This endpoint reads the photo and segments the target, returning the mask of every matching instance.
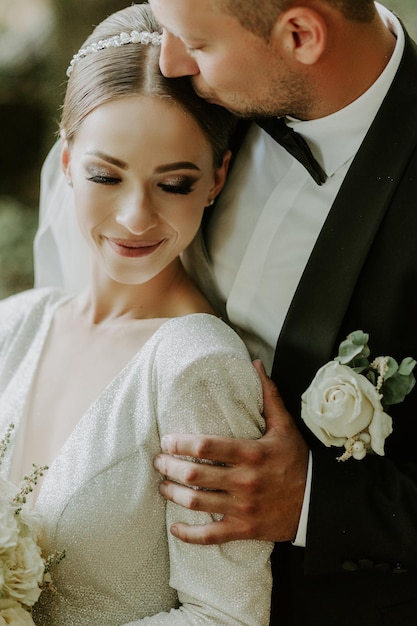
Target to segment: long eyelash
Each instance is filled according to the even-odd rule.
[[[164,191],[174,194],[187,195],[193,191],[194,189],[191,184],[177,185],[172,185],[160,183],[160,188]]]
[[[115,185],[119,183],[121,181],[117,178],[97,175],[87,178],[87,180],[98,184]]]

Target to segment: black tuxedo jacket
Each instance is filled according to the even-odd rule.
[[[400,361],[407,356],[417,357],[417,48],[407,35],[404,55],[395,79],[348,172],[326,220],[298,286],[277,343],[272,376],[312,451],[313,473],[306,548],[297,548],[287,543],[277,544],[273,556],[274,585],[271,624],[277,626],[417,626],[417,385],[402,404],[389,407],[393,422],[393,432],[385,442],[385,456],[371,455],[360,461],[337,462],[341,449],[322,446],[300,419],[301,396],[321,366],[336,356],[339,344],[350,332],[359,329],[369,333],[371,356],[389,355]],[[216,307],[219,303],[204,246],[196,239],[186,263],[187,269]],[[243,140],[248,124],[243,123],[236,137],[235,154]]]
[[[417,357],[417,48],[407,36],[405,53],[397,75],[350,169],[328,216],[300,282],[278,341],[272,374],[291,413],[297,421],[311,448],[313,457],[313,477],[306,550],[286,544],[277,544],[273,562],[275,585],[272,603],[272,625],[330,626],[417,625],[417,386],[403,404],[390,408],[394,431],[386,441],[384,457],[369,455],[362,461],[337,462],[338,449],[324,447],[300,421],[300,396],[310,383],[319,367],[336,356],[339,343],[352,331],[360,329],[370,334],[371,356],[389,355],[399,360],[406,356]]]

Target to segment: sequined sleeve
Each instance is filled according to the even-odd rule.
[[[199,320],[190,319],[186,333],[165,338],[155,359],[157,411],[160,435],[171,432],[208,433],[234,437],[259,438],[263,427],[261,386],[245,348],[235,334],[217,319],[199,316]],[[232,542],[218,546],[206,546],[185,544],[168,533],[171,575],[169,584],[177,590],[181,607],[141,620],[140,624],[159,625],[212,624],[228,626],[237,625],[266,626],[269,622],[271,576],[269,559],[273,544],[259,541],[246,541]],[[213,521],[214,517],[208,514],[185,509],[172,503],[167,503],[167,527],[177,520],[191,524],[202,524]]]

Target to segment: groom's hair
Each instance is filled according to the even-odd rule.
[[[309,6],[309,0],[215,0],[220,9],[225,12],[238,18],[240,22],[246,29],[263,38],[268,40],[273,26],[279,14],[293,6]],[[373,20],[376,10],[373,0],[321,0],[326,4],[341,12],[347,20],[365,23]]]

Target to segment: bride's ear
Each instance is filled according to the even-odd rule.
[[[71,185],[71,171],[70,165],[71,159],[71,155],[67,139],[66,139],[64,131],[61,131],[61,140],[62,144],[61,151],[61,168],[66,178],[69,185]]]
[[[221,166],[214,171],[214,182],[212,187],[210,191],[210,202],[211,204],[223,188],[226,181],[227,174],[232,154],[229,149],[225,154]]]

